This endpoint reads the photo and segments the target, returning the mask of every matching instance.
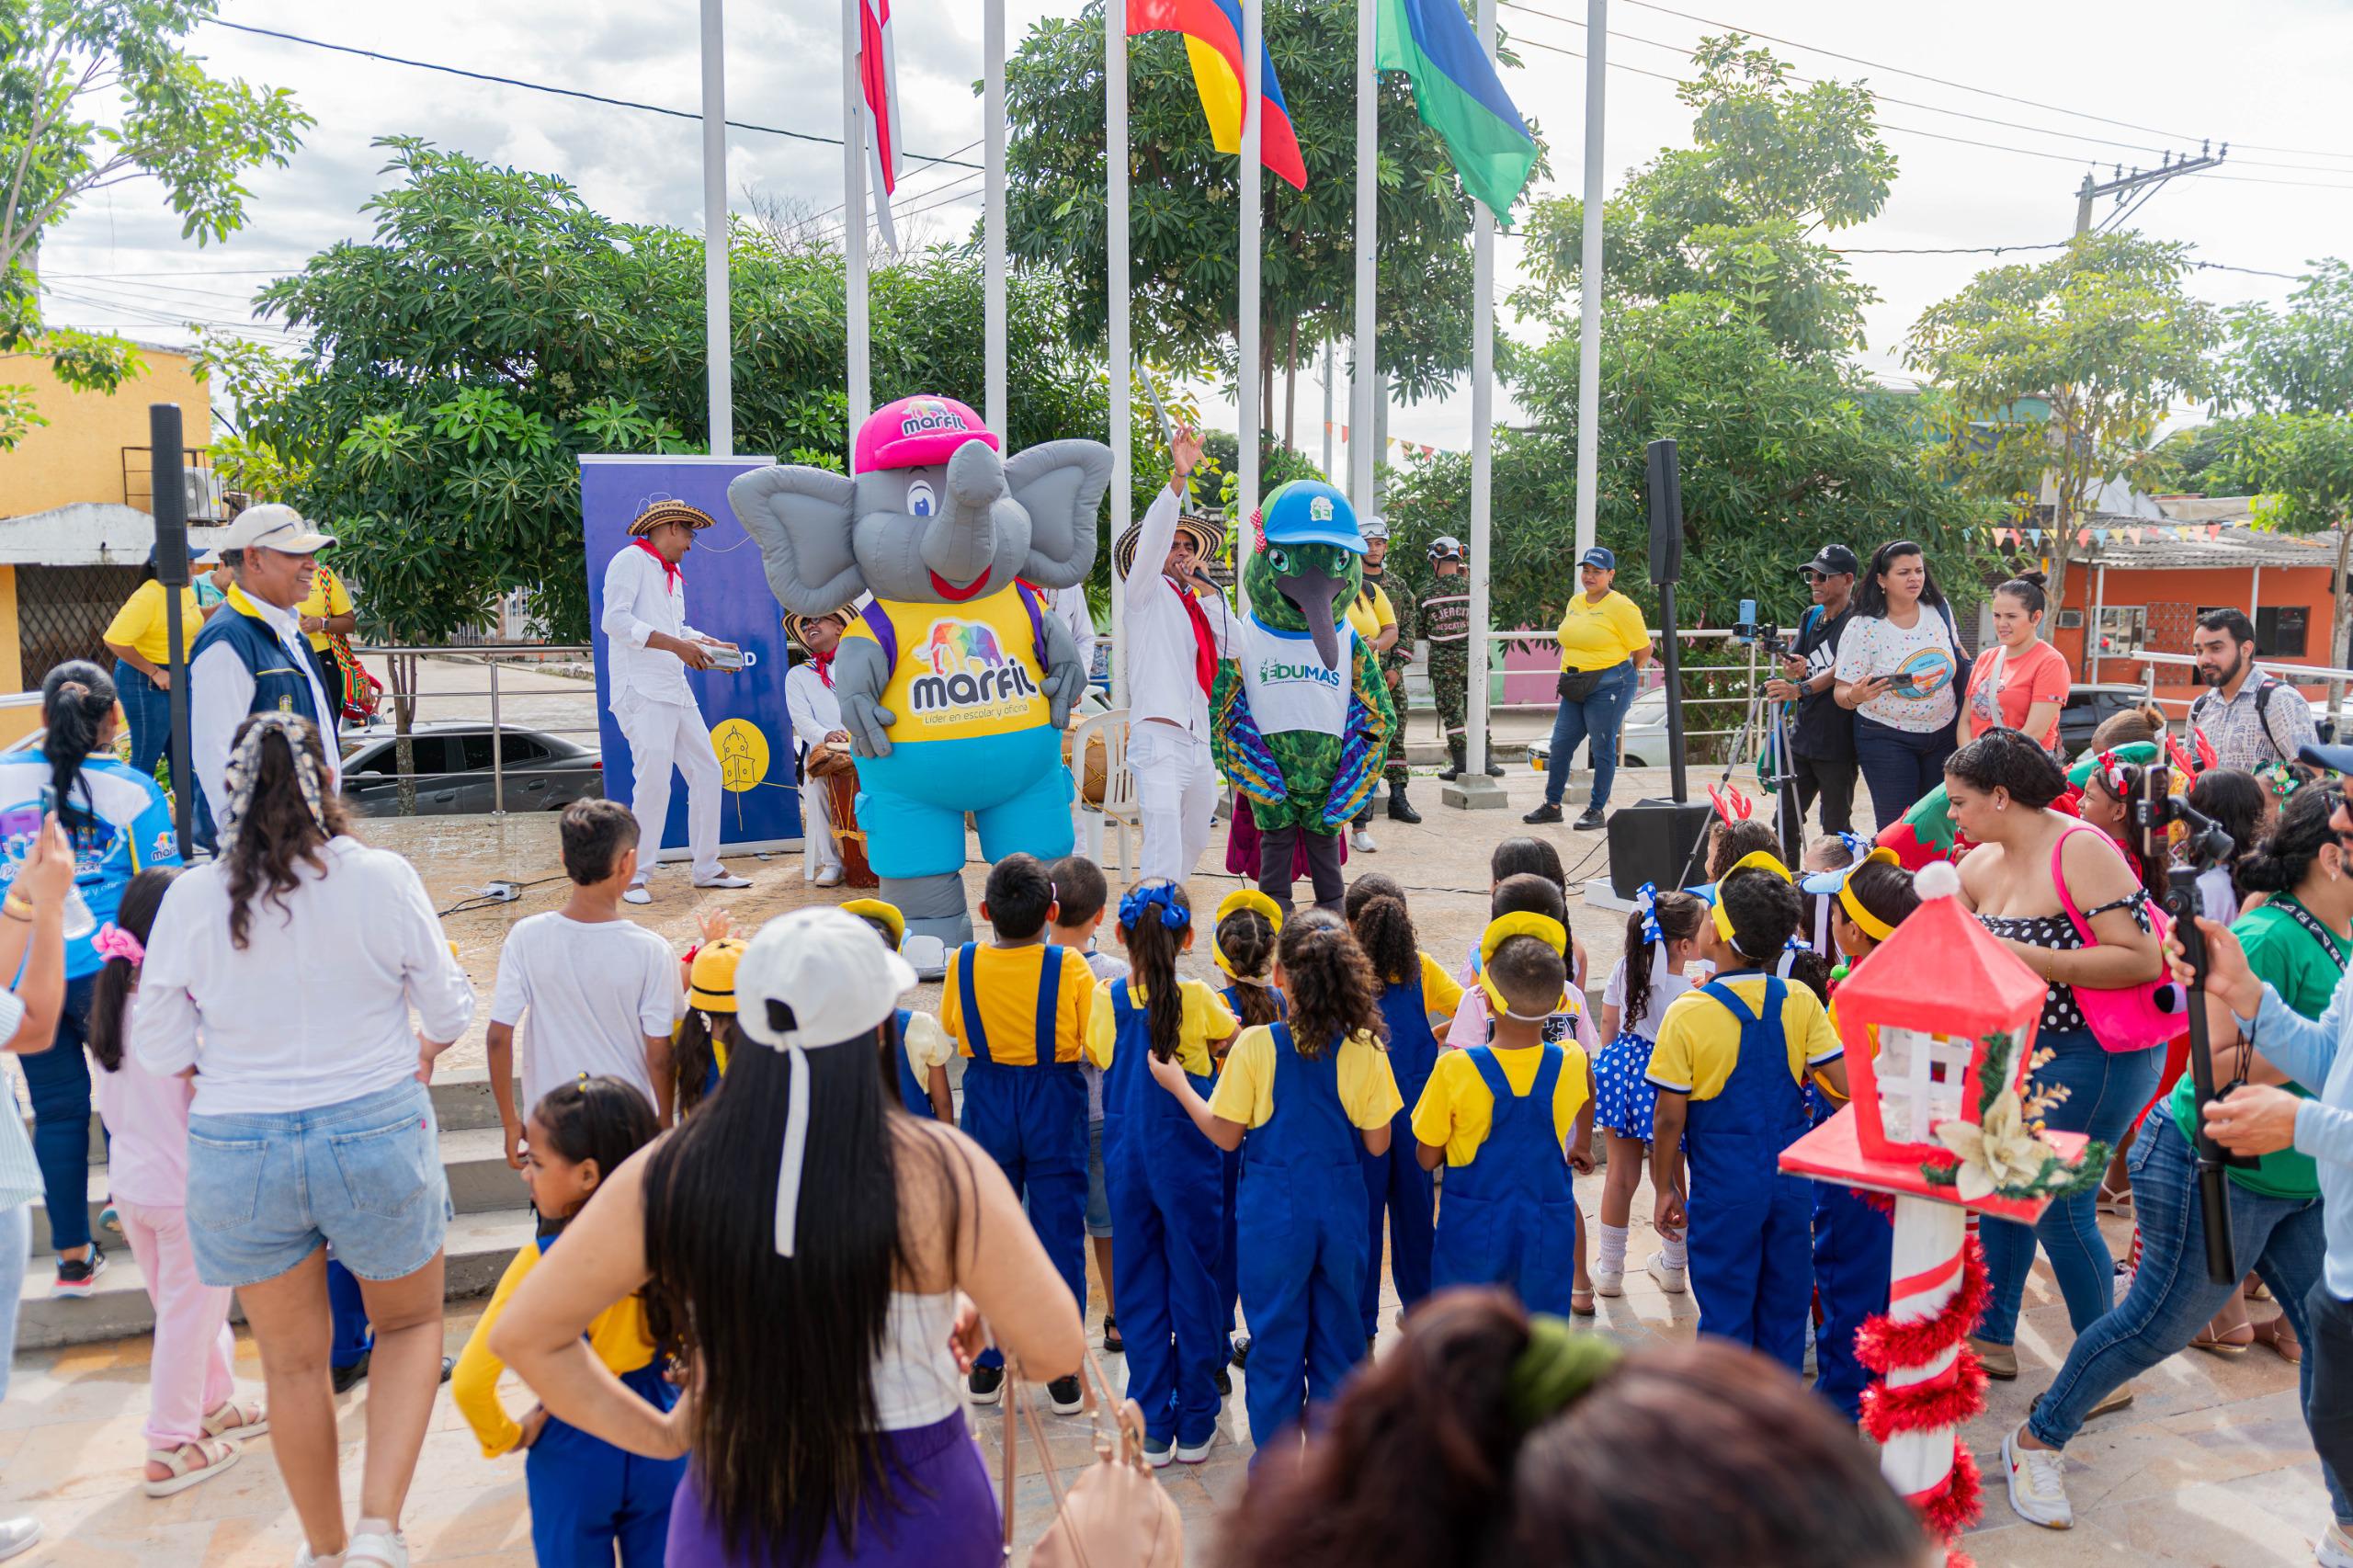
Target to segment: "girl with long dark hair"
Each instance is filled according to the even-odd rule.
[[[998,1510],[983,1460],[965,1426],[961,1375],[990,1335],[1029,1381],[1075,1376],[1086,1353],[1080,1311],[994,1160],[954,1127],[908,1116],[887,1093],[875,1062],[914,971],[852,915],[818,906],[774,919],[752,938],[737,971],[739,1053],[731,1058],[724,1092],[604,1181],[555,1250],[518,1287],[489,1342],[557,1418],[636,1455],[693,1458],[674,1502],[666,1560],[672,1568],[858,1562],[993,1568],[1002,1561]],[[677,1406],[666,1412],[609,1376],[582,1335],[598,1312],[644,1290],[689,1373]]]
[[[1955,683],[1962,664],[1961,642],[1949,605],[1915,541],[1897,539],[1879,547],[1856,589],[1854,616],[1840,641],[1834,689],[1838,705],[1855,712],[1857,761],[1871,794],[1875,821],[1893,824],[1937,784],[1946,758],[1952,755],[1958,705]]]

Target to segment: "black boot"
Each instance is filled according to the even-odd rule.
[[[1449,767],[1439,773],[1438,777],[1444,781],[1453,781],[1460,778],[1466,767],[1466,743],[1461,737],[1450,737],[1448,743],[1451,762]]]
[[[1399,780],[1391,784],[1387,811],[1391,819],[1409,824],[1418,824],[1423,820],[1420,813],[1413,807],[1406,796],[1406,785]]]
[[[1485,761],[1484,770],[1486,775],[1491,778],[1500,778],[1506,777],[1506,769],[1495,757],[1491,747]]]

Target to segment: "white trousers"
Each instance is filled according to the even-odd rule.
[[[813,879],[824,870],[842,869],[842,858],[831,818],[829,792],[823,778],[811,773],[803,778],[800,790],[802,814],[804,879]]]
[[[1141,880],[1166,879],[1183,884],[1189,877],[1210,840],[1218,793],[1218,779],[1209,740],[1165,723],[1145,721],[1130,728],[1127,760],[1135,783],[1142,842],[1138,858]]]
[[[704,881],[724,873],[719,856],[722,774],[706,723],[692,699],[683,704],[654,701],[629,695],[613,710],[634,762],[631,809],[640,829],[640,865],[636,881],[642,883],[657,859],[669,807],[673,769],[684,777],[688,790],[688,835],[694,881]]]

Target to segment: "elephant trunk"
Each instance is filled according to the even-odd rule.
[[[1302,614],[1314,647],[1326,669],[1339,670],[1339,647],[1333,608],[1336,590],[1340,586],[1340,580],[1322,571],[1309,569],[1279,579],[1279,590]]]
[[[997,554],[998,536],[995,507],[1006,493],[1001,460],[982,442],[970,441],[957,449],[947,466],[940,512],[926,525],[919,549],[926,567],[947,586],[958,589],[974,585],[988,573]]]

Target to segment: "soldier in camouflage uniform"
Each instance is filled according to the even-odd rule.
[[[1383,772],[1389,790],[1387,812],[1391,819],[1415,824],[1423,819],[1405,796],[1410,774],[1404,752],[1405,669],[1412,658],[1416,632],[1415,596],[1404,573],[1387,571],[1388,529],[1383,520],[1376,517],[1365,520],[1363,531],[1367,545],[1363,574],[1367,593],[1383,593],[1393,613],[1398,636],[1392,647],[1381,655],[1381,665],[1399,722],[1394,726]]]
[[[1452,760],[1438,777],[1449,781],[1460,778],[1466,767],[1467,685],[1469,662],[1469,587],[1466,552],[1459,539],[1442,535],[1433,540],[1427,549],[1435,577],[1428,594],[1419,603],[1420,632],[1430,642],[1429,673],[1437,711]],[[1493,759],[1492,749],[1484,768],[1489,777],[1504,777],[1504,768]]]

